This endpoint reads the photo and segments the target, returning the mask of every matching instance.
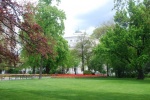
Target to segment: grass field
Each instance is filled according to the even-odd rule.
[[[43,78],[42,80],[34,79],[24,80],[20,80],[0,81],[0,100],[150,100],[150,79],[145,79],[144,81],[140,80],[132,79],[126,79],[106,78],[83,78],[79,79],[71,78]]]

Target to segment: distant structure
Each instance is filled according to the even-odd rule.
[[[76,45],[78,42],[79,37],[85,34],[83,33],[85,32],[82,32],[78,30],[76,30],[74,34],[73,32],[73,35],[69,36],[65,36],[64,38],[68,43],[69,49],[74,49]],[[80,68],[81,64],[79,64],[79,65],[76,69],[77,74],[83,74],[83,72],[81,70],[81,66]],[[75,73],[74,69],[75,70],[74,68],[69,68],[69,69],[68,73],[73,74]]]
[[[68,43],[69,49],[74,49],[77,43],[80,41],[79,38],[84,35],[85,37],[89,38],[90,36],[86,34],[85,33],[78,30],[76,31],[74,31],[76,32],[72,34],[74,35],[69,36],[65,36],[64,38]],[[83,71],[81,69],[81,61],[80,63],[76,69],[77,74],[83,74]],[[75,73],[75,69],[72,67],[71,69],[70,67],[68,73],[73,74]],[[99,42],[99,40],[95,39],[93,41],[95,44],[96,46]],[[89,70],[88,69],[85,65],[85,70]],[[106,68],[105,66],[104,68]],[[94,45],[93,44],[93,46],[94,46]]]
[[[74,35],[69,36],[65,36],[64,38],[67,42],[68,40],[68,45],[70,49],[73,49],[78,41],[78,38],[84,34],[84,33],[78,30],[76,31],[74,31],[76,32],[72,34]]]

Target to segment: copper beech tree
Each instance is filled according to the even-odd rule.
[[[34,13],[35,13],[30,3],[25,4],[27,5],[22,6],[20,5],[16,2],[12,0],[0,0],[0,63],[2,63],[4,62],[11,65],[16,66],[16,65],[19,60],[19,53],[17,52],[18,48],[18,44],[20,44],[20,46],[23,46],[29,54],[33,54],[32,53],[41,55],[41,57],[47,57],[48,54],[52,55],[53,53],[53,46],[48,42],[48,38],[47,38],[44,36],[42,28],[35,22],[34,17]]]

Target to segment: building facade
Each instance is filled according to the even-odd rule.
[[[69,36],[65,36],[64,38],[68,43],[69,49],[74,49],[76,45],[79,41],[79,38],[84,35],[85,35],[83,32],[79,31],[75,31],[75,33],[73,35]],[[81,63],[82,65],[81,61],[78,66],[75,68],[72,67],[71,69],[70,67],[68,73],[73,74],[75,73],[75,69],[77,74],[83,74],[83,71],[81,69]],[[87,67],[85,67],[85,70],[87,70]],[[86,37],[89,37],[87,34]]]

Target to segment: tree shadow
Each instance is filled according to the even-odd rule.
[[[7,90],[0,90],[0,92],[1,96],[0,96],[2,100],[149,100],[149,96],[150,96],[147,92],[147,94],[135,94],[123,93],[119,93],[119,91],[117,92],[110,92],[102,91],[94,92],[84,91],[72,90],[58,91],[54,91],[48,90],[50,91],[41,90],[43,91],[39,90],[40,91],[35,90],[27,91],[22,91],[20,94],[19,91],[15,91],[15,92],[5,89]],[[6,93],[1,93],[2,91]]]

